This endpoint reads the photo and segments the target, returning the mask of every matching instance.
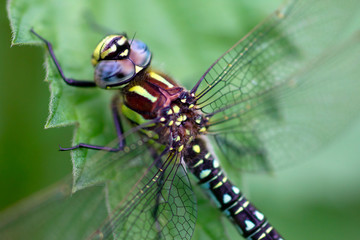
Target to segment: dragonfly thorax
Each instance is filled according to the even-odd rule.
[[[124,101],[122,108],[123,114],[132,122],[139,125],[152,120],[156,120],[155,125],[147,129],[153,132],[159,137],[158,142],[165,145],[169,145],[169,147],[175,149],[180,152],[188,143],[198,135],[206,131],[206,120],[199,111],[194,108],[194,98],[182,87],[178,85],[169,77],[161,73],[150,70],[143,73],[122,90]]]

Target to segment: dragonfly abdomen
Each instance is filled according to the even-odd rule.
[[[204,140],[200,138],[196,138],[185,151],[184,159],[189,169],[195,176],[199,180],[198,184],[207,191],[217,206],[235,225],[241,235],[250,240],[281,240],[283,239],[272,226],[268,222],[264,215],[258,210],[248,201],[237,187],[230,182],[220,165],[219,162],[209,151]]]

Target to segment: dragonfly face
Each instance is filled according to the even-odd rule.
[[[138,40],[132,40],[130,44],[127,37],[123,35],[109,35],[102,40],[96,47],[93,53],[91,62],[95,68],[95,72],[94,79],[96,84],[101,88],[109,89],[115,87],[122,87],[128,83],[140,72],[148,67],[151,61],[151,53],[147,47],[147,45]]]

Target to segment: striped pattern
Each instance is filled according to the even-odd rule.
[[[171,102],[176,99],[177,99],[184,89],[175,84],[172,79],[165,75],[161,75],[152,71],[146,71],[138,78],[142,81],[135,81],[124,88],[124,102],[127,107],[135,112],[142,115],[144,119],[153,119],[157,117],[159,111],[164,108],[169,107]],[[180,108],[174,105],[174,112],[179,112]],[[185,119],[181,119],[174,124],[180,123]],[[127,112],[123,112],[126,117],[128,117]],[[131,120],[135,119],[132,116]],[[174,113],[172,111],[169,115]],[[142,124],[137,122],[135,123]],[[171,125],[175,123],[173,122]]]
[[[230,182],[221,168],[218,161],[214,157],[207,149],[205,142],[200,138],[196,138],[185,151],[184,158],[190,171],[197,177],[199,185],[208,191],[215,203],[220,209],[235,225],[241,235],[250,240],[282,240],[282,238],[268,222],[264,215],[251,204],[244,196],[239,189]]]

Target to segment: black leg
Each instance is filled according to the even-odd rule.
[[[116,94],[113,99],[111,105],[112,113],[116,131],[119,143],[117,148],[113,148],[104,146],[92,145],[81,143],[75,146],[68,148],[64,148],[60,147],[60,150],[63,151],[72,150],[80,148],[84,148],[98,150],[102,150],[112,152],[117,152],[123,150],[123,149],[125,145],[125,140],[123,136],[123,129],[118,111],[118,102],[119,98]]]
[[[56,59],[51,43],[42,37],[38,34],[32,29],[30,31],[41,40],[45,43],[47,47],[51,57],[58,71],[62,78],[68,85],[80,87],[96,87],[96,85],[94,81],[85,81],[77,80],[69,78],[66,78],[57,59]]]

